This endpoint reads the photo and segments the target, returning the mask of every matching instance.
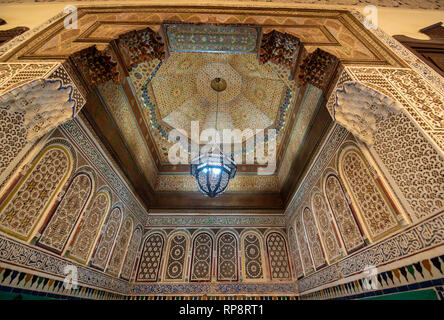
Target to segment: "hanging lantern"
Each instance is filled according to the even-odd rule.
[[[234,160],[226,156],[219,150],[216,148],[209,152],[202,154],[191,162],[191,174],[196,178],[198,186],[200,192],[212,198],[216,197],[225,192],[230,179],[234,178],[237,168]]]
[[[213,146],[209,152],[203,153],[197,158],[192,160],[191,167],[191,174],[196,178],[199,191],[211,198],[216,197],[225,192],[230,179],[234,178],[237,168],[237,167],[233,159],[223,154],[217,146]],[[226,89],[227,85],[226,81],[220,77],[216,77],[211,81],[210,86],[216,93],[216,100],[217,108],[215,126],[216,124],[216,131],[218,127],[218,115],[219,111],[218,94]]]

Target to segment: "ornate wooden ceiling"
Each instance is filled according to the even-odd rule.
[[[380,43],[348,12],[337,10],[301,10],[206,7],[177,8],[169,6],[137,6],[109,8],[79,8],[79,29],[64,29],[62,19],[55,21],[46,28],[3,56],[3,61],[30,60],[68,61],[67,67],[86,90],[88,101],[83,113],[149,208],[166,209],[276,210],[280,212],[331,123],[331,119],[322,102],[334,82],[340,62],[347,65],[362,64],[401,66],[400,62]],[[166,100],[162,102],[160,91],[169,86],[154,74],[168,70],[168,61],[184,61],[187,56],[212,55],[204,52],[223,52],[227,55],[244,57],[229,60],[243,68],[253,65],[247,56],[257,55],[257,70],[263,68],[258,81],[274,77],[281,85],[278,91],[279,102],[267,116],[276,127],[279,117],[278,110],[288,91],[292,95],[285,114],[286,119],[280,138],[277,158],[279,169],[273,176],[258,176],[254,165],[239,165],[239,175],[227,194],[218,199],[207,199],[197,193],[187,166],[171,165],[165,161],[167,146],[162,138],[164,127],[173,127],[178,118],[165,111],[171,104],[171,92],[165,92]],[[210,42],[209,37],[225,33],[231,35],[232,42]],[[267,95],[273,91],[269,85],[255,85]],[[150,115],[148,108],[150,104],[164,106]],[[144,87],[154,80],[150,85],[152,96],[144,97]],[[164,72],[165,80],[170,84],[174,75]],[[161,117],[158,123],[151,121],[156,112]],[[181,94],[186,90],[180,87],[176,93]],[[183,79],[175,83],[189,84]]]

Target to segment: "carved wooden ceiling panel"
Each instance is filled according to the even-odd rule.
[[[219,97],[223,108],[220,119],[222,127],[242,129],[247,128],[278,128],[277,145],[277,170],[273,176],[258,176],[254,165],[239,165],[239,181],[230,185],[230,192],[279,192],[294,170],[295,159],[303,159],[298,165],[301,171],[309,159],[312,150],[306,144],[315,145],[319,142],[329,121],[318,108],[322,101],[322,92],[304,87],[298,88],[294,80],[289,80],[290,70],[281,67],[270,57],[260,52],[261,37],[274,30],[289,38],[300,39],[292,43],[299,49],[299,40],[307,55],[319,48],[337,57],[343,65],[373,65],[401,67],[402,63],[349,13],[341,10],[232,8],[215,7],[130,6],[126,7],[80,7],[78,13],[78,29],[64,29],[63,17],[56,19],[42,31],[28,33],[22,42],[14,48],[6,46],[0,49],[0,61],[37,60],[59,61],[74,60],[79,51],[88,52],[79,58],[92,58],[98,70],[114,70],[111,79],[104,83],[95,74],[97,82],[92,86],[87,70],[79,70],[80,77],[89,86],[88,91],[99,94],[142,175],[154,191],[196,191],[188,174],[188,166],[168,164],[169,144],[165,136],[171,128],[182,128],[189,132],[188,121],[195,118],[202,123],[201,129],[214,125],[216,107],[214,93],[209,87],[210,79],[219,75],[227,80],[227,90]],[[163,39],[151,39],[157,47],[165,51],[166,58],[155,52],[143,52],[149,59],[139,59],[130,44],[143,34],[149,37],[149,29]],[[135,30],[141,33],[122,40],[122,36]],[[296,55],[293,64],[300,64],[302,57]],[[102,134],[106,137],[112,135],[105,130]],[[291,61],[290,54],[285,62]]]

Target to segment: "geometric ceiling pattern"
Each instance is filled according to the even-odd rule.
[[[149,118],[153,127],[166,134],[172,129],[183,129],[191,139],[191,121],[197,122],[200,135],[203,129],[216,128],[221,138],[223,129],[238,129],[242,131],[246,129],[261,130],[272,128],[280,132],[283,126],[285,114],[290,103],[290,90],[274,71],[266,65],[259,65],[256,54],[185,53],[173,52],[159,69],[151,81],[143,89],[142,98],[145,103],[144,116]],[[217,77],[226,81],[226,90],[219,92],[212,90],[211,81]],[[163,162],[169,160],[163,157]]]
[[[237,53],[256,53],[259,44],[260,28],[257,26],[242,26],[240,29],[239,26],[221,25],[185,24],[169,23],[167,22],[163,24],[163,29],[167,39],[169,52],[198,52]]]
[[[165,136],[173,127],[188,130],[190,120],[199,120],[200,130],[215,125],[215,110],[219,105],[218,127],[243,129],[248,127],[254,129],[279,128],[276,151],[278,161],[275,176],[257,176],[255,166],[239,165],[237,181],[230,184],[237,191],[282,191],[282,185],[294,170],[303,170],[308,160],[309,145],[315,146],[323,134],[320,126],[314,131],[314,120],[322,97],[316,90],[299,88],[289,78],[290,72],[269,62],[258,64],[262,35],[275,31],[298,38],[307,52],[312,53],[318,48],[337,57],[343,65],[370,65],[399,67],[404,65],[351,14],[344,10],[279,7],[259,8],[240,7],[235,9],[209,5],[197,8],[182,6],[150,6],[141,4],[127,7],[105,7],[81,6],[78,11],[78,29],[72,30],[63,27],[63,19],[56,20],[18,46],[9,50],[7,45],[0,49],[0,53],[10,50],[2,56],[2,61],[36,60],[65,61],[81,50],[95,46],[99,52],[105,52],[117,66],[118,80],[116,84],[104,84],[91,91],[105,102],[99,119],[99,109],[91,105],[83,110],[100,134],[107,139],[121,166],[136,168],[128,174],[138,187],[144,186],[136,177],[141,173],[153,189],[168,191],[176,185],[188,185],[189,167],[168,165],[168,150],[171,144]],[[165,56],[129,65],[125,65],[125,58],[116,43],[122,34],[148,28],[163,38]],[[220,77],[227,81],[227,89],[218,96],[215,104],[215,93],[208,88],[213,77]],[[211,43],[210,34],[221,30],[221,26],[232,33],[234,46],[227,41]],[[101,121],[106,111],[114,123]]]

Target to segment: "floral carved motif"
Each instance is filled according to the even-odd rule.
[[[43,231],[38,243],[46,247],[56,250],[57,252],[61,252],[64,248],[69,237],[90,196],[92,191],[92,180],[87,174],[78,174],[72,181],[57,208]]]
[[[114,208],[109,215],[108,220],[106,224],[103,229],[103,232],[95,252],[93,258],[92,265],[100,270],[104,270],[108,261],[109,255],[111,251],[121,223],[122,219],[122,214],[120,208]]]
[[[218,240],[218,280],[223,280],[238,281],[238,257],[237,240],[232,234],[227,232],[221,235]]]
[[[364,241],[359,228],[352,212],[348,204],[344,191],[338,178],[331,174],[326,180],[325,187],[326,196],[328,200],[330,207],[337,224],[345,246],[348,252],[355,250],[355,249],[364,245]]]
[[[0,207],[0,229],[8,233],[10,233],[22,239],[28,240],[42,215],[45,213],[49,205],[62,185],[72,169],[72,161],[64,149],[57,147],[48,147],[39,155],[35,163],[21,179]]]
[[[136,262],[138,251],[142,238],[142,231],[140,227],[137,227],[134,231],[131,240],[130,244],[128,248],[127,254],[123,265],[121,274],[121,278],[128,280],[131,278],[135,262]]]
[[[305,275],[314,271],[314,268],[307,241],[302,219],[302,214],[297,213],[295,219],[295,230],[297,238],[298,246],[304,272]]]
[[[318,228],[320,237],[324,246],[326,255],[329,261],[336,259],[342,255],[342,251],[334,227],[330,211],[328,209],[325,199],[321,193],[315,192],[312,196],[312,207],[313,213],[318,223],[319,228]]]
[[[270,279],[291,279],[291,272],[287,252],[287,246],[285,238],[281,234],[273,232],[267,236],[266,241],[268,255],[269,259],[270,267]]]
[[[121,269],[124,262],[126,252],[127,252],[133,229],[133,222],[131,218],[126,218],[123,222],[118,235],[116,239],[115,245],[108,265],[107,272],[116,277],[120,276]]]
[[[210,281],[211,279],[212,262],[213,250],[213,239],[209,234],[205,233],[201,233],[194,239],[193,244],[193,255],[190,281]]]
[[[107,213],[110,206],[110,202],[109,195],[103,192],[98,192],[95,196],[85,214],[74,239],[68,256],[80,262],[86,263],[93,248],[94,243],[95,243],[103,221],[105,216]]]
[[[341,156],[340,168],[347,186],[355,202],[353,202],[361,213],[362,219],[371,240],[376,240],[393,231],[399,228],[400,226],[393,208],[387,199],[383,191],[360,153],[355,148],[344,152]]]
[[[165,274],[165,280],[182,280],[185,272],[185,265],[187,257],[188,242],[189,242],[188,238],[183,234],[176,234],[170,241],[168,257]]]
[[[302,267],[302,263],[300,257],[297,240],[296,239],[296,235],[293,227],[290,227],[289,232],[289,244],[291,253],[293,260],[295,271],[296,278],[300,278],[304,275]]]
[[[437,212],[444,207],[444,158],[430,143],[412,122],[403,112],[378,123],[378,129],[375,134],[375,143],[373,148],[408,204],[410,208],[411,216],[412,220],[417,220]]]

